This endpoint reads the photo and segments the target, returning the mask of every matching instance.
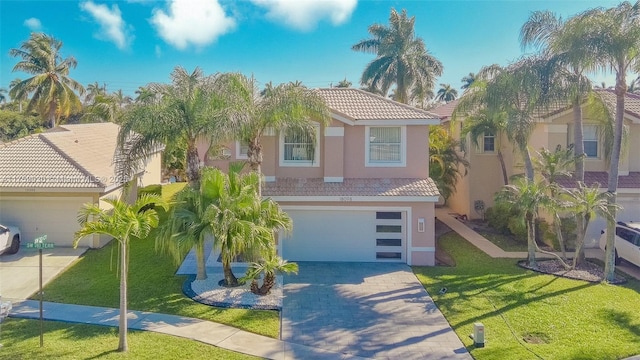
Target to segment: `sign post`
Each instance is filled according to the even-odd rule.
[[[35,239],[34,239],[33,243],[27,243],[25,247],[32,249],[38,249],[39,253],[39,304],[40,326],[40,347],[43,347],[43,325],[44,321],[43,316],[43,260],[42,249],[54,249],[54,243],[50,243],[46,242],[47,236],[48,235],[44,235]]]

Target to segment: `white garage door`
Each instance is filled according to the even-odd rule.
[[[617,198],[617,202],[622,208],[617,213],[617,221],[622,221],[626,222],[629,221],[640,222],[640,199],[626,196],[620,196]],[[601,230],[606,229],[606,221],[602,218],[598,217],[592,221],[589,227],[585,241],[585,247],[598,247],[598,241],[601,235]]]
[[[406,212],[398,211],[355,211],[333,210],[287,210],[293,221],[293,231],[290,237],[282,239],[282,252],[285,259],[296,261],[346,261],[369,262],[379,261],[406,262]]]
[[[31,242],[34,238],[47,234],[47,242],[52,242],[60,246],[72,246],[74,232],[78,230],[77,213],[83,204],[93,200],[89,197],[31,197],[27,198],[9,197],[1,197],[0,202],[0,222],[18,226],[22,232],[22,243]],[[87,243],[80,246],[89,246]]]

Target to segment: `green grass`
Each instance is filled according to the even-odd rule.
[[[474,358],[481,360],[490,359],[619,359],[640,353],[640,313],[637,308],[640,303],[640,282],[631,279],[625,286],[596,284],[539,274],[517,267],[513,259],[492,259],[471,245],[454,232],[441,237],[439,244],[456,260],[457,267],[414,267],[414,271]],[[475,349],[470,336],[475,322],[481,322],[485,325],[486,347]],[[524,343],[524,337],[534,337],[545,342],[540,344]],[[449,289],[444,295],[437,294],[442,287]]]
[[[526,241],[522,242],[516,240],[511,236],[489,232],[481,230],[476,230],[478,233],[505,251],[527,251],[527,245]]]
[[[0,358],[17,360],[26,359],[173,359],[208,359],[245,360],[258,358],[222,349],[192,340],[149,332],[130,330],[128,336],[129,352],[125,353],[116,352],[118,341],[118,329],[100,326],[57,322],[44,322],[44,348],[39,347],[39,320],[7,319],[2,324],[0,331],[0,342],[4,345],[0,350]]]
[[[184,295],[181,290],[186,277],[174,275],[177,267],[171,256],[155,252],[153,238],[139,241],[132,241],[130,245],[130,263],[128,283],[128,309],[180,315],[218,322],[270,337],[279,337],[279,315],[277,311],[217,308],[197,303]],[[70,268],[47,285],[44,290],[44,301],[119,308],[119,279],[117,275],[117,246],[112,242],[103,248],[88,251]],[[177,191],[185,184],[171,184],[163,187],[163,198]]]

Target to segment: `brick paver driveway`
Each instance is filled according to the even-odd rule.
[[[463,345],[408,266],[403,264],[379,263],[337,263],[301,262],[299,275],[284,276],[284,297],[282,313],[282,340],[362,357],[389,359],[472,359]]]

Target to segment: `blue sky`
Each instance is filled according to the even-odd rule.
[[[270,81],[277,83],[299,80],[311,87],[326,87],[346,78],[358,87],[361,72],[374,55],[351,51],[351,45],[368,37],[367,28],[372,23],[388,24],[390,8],[405,9],[415,18],[416,35],[423,38],[430,52],[444,64],[444,73],[437,83],[449,83],[456,88],[460,87],[462,77],[492,63],[507,64],[523,54],[518,41],[519,29],[532,11],[548,9],[566,17],[597,6],[615,6],[619,1],[519,1],[450,1],[300,0],[251,0],[237,2],[226,0],[189,0],[69,1],[65,0],[33,1],[1,0],[0,8],[0,87],[8,88],[9,82],[16,78],[27,78],[27,74],[11,71],[17,60],[8,55],[9,49],[19,47],[32,31],[44,32],[63,41],[62,56],[74,56],[79,63],[70,76],[85,85],[95,82],[105,83],[109,91],[121,90],[132,95],[137,88],[151,82],[168,82],[171,70],[178,65],[190,70],[199,65],[206,73],[236,71],[253,75],[262,83]],[[603,80],[612,86],[614,77],[609,74],[593,74],[592,79],[598,83]]]

